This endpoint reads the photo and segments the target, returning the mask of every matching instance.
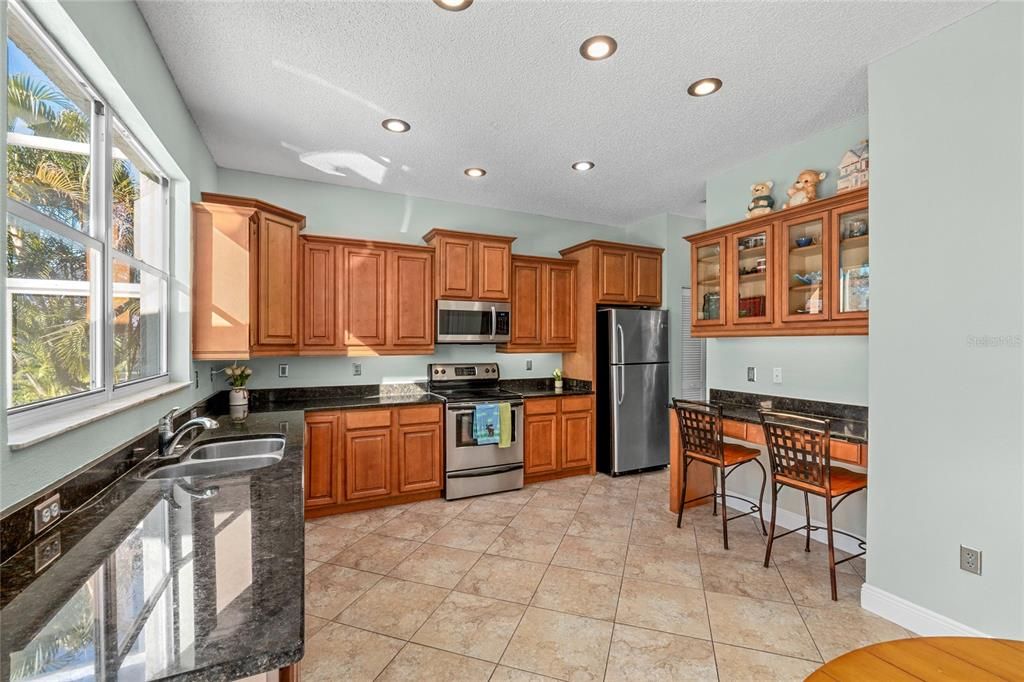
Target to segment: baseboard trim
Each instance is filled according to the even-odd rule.
[[[779,507],[777,512],[776,525],[788,530],[805,526],[805,516]],[[854,539],[837,533],[834,537],[834,547],[850,554],[856,554],[862,551]],[[727,499],[727,503],[731,508],[741,511],[749,511],[749,506],[743,504],[744,500],[752,504],[756,504],[755,500],[746,496],[727,491],[729,495],[742,499]],[[823,530],[811,532],[811,539],[827,544],[827,533]],[[766,525],[770,523],[771,507],[771,502],[765,499],[763,510]],[[812,525],[824,527],[826,522],[811,518]],[[837,529],[848,533],[845,529]]]
[[[989,637],[984,633],[870,584],[864,582],[861,592],[861,607],[871,612],[921,636],[948,636]]]

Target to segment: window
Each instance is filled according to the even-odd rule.
[[[11,415],[44,416],[46,407],[57,402],[83,404],[109,400],[116,394],[167,381],[169,258],[168,180],[157,164],[20,5],[11,2],[8,15],[7,228],[7,321],[9,352],[5,363],[7,399]]]

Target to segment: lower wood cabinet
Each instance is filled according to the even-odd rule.
[[[524,429],[524,462],[525,476],[528,482],[576,474],[593,473],[595,460],[594,455],[594,396],[567,396],[565,397],[527,399],[525,406]]]
[[[442,405],[433,404],[384,409],[374,408],[309,412],[305,419],[305,469],[304,498],[307,515],[316,516],[437,497],[443,484]]]

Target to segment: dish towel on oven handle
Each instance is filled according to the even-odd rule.
[[[491,403],[476,405],[474,410],[473,433],[475,441],[479,445],[498,444],[500,440],[500,428],[499,405]]]
[[[499,437],[498,448],[507,448],[511,446],[512,434],[512,426],[511,405],[507,402],[503,402],[498,405],[499,410]]]

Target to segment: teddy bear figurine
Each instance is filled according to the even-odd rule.
[[[827,175],[826,171],[804,170],[798,176],[796,180],[787,191],[788,201],[783,205],[783,209],[808,203],[817,199],[817,186]]]
[[[770,213],[774,210],[775,200],[771,195],[771,191],[774,186],[773,180],[764,182],[756,183],[751,186],[751,192],[753,196],[748,206],[746,217],[749,218],[760,215]]]

